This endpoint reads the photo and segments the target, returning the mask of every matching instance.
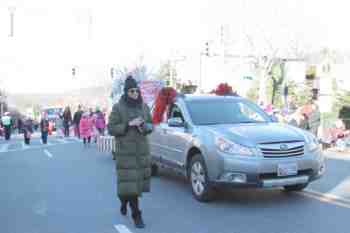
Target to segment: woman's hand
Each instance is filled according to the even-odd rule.
[[[137,117],[139,118],[136,118],[132,120],[127,124],[130,126],[137,126],[137,127],[141,126],[144,122],[144,121],[141,117]]]

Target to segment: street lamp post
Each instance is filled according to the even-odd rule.
[[[10,32],[9,37],[14,37],[14,15],[16,8],[17,7],[12,6],[8,8],[8,9],[10,13]]]
[[[6,97],[4,91],[1,91],[0,94],[0,116],[3,116],[4,112],[4,105],[6,101]]]
[[[177,62],[184,61],[186,60],[186,56],[173,56],[175,57],[171,58],[169,62],[170,62],[170,68],[169,72],[170,80],[170,86],[171,86],[175,85],[176,88],[176,82],[175,77],[176,77],[175,74]],[[172,70],[173,68],[174,70],[174,71]]]
[[[199,60],[199,64],[200,62],[199,67],[199,91],[202,92],[202,52],[200,52],[199,57],[200,55]]]
[[[93,16],[92,11],[90,8],[88,11],[88,39],[90,40],[92,39],[93,21]]]

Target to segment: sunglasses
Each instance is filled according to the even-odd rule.
[[[129,89],[128,92],[132,94],[137,93],[139,93],[139,89],[135,88],[131,89]]]

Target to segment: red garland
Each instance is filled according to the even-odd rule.
[[[211,91],[212,94],[215,94],[220,96],[231,95],[237,95],[235,91],[234,93],[233,90],[231,86],[226,83],[222,83],[218,85],[216,89]]]
[[[152,120],[154,124],[159,124],[161,121],[162,123],[164,113],[166,109],[169,104],[173,103],[176,97],[177,93],[175,89],[171,87],[165,87],[161,89],[155,101],[155,107],[153,113]]]

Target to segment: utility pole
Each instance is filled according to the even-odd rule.
[[[177,73],[176,70],[176,66],[178,62],[185,61],[187,56],[175,55],[170,58],[172,59],[169,59],[169,63],[170,71],[169,69],[170,82],[170,86],[172,86],[176,88],[176,84],[178,72]],[[176,74],[174,73],[176,72]]]
[[[72,78],[75,79],[76,79],[77,73],[77,67],[75,66],[73,66],[71,71],[72,71],[71,75],[72,73]]]
[[[3,93],[1,90],[0,97],[0,115],[2,118],[3,114]]]
[[[8,8],[10,15],[10,32],[9,37],[14,37],[14,15],[16,8],[17,7],[12,6]]]
[[[220,47],[221,51],[220,51],[222,67],[222,71],[221,76],[222,74],[221,80],[218,82],[227,82],[227,79],[230,75],[226,64],[227,62],[227,47],[226,49],[227,43],[226,45],[227,40],[226,37],[227,37],[226,33],[227,29],[227,26],[223,25],[221,25],[220,28]]]
[[[0,116],[3,116],[4,112],[4,106],[6,102],[6,94],[4,90],[0,90]]]
[[[199,57],[199,90],[201,94],[202,91],[202,52],[200,52]]]
[[[93,19],[92,12],[90,8],[88,11],[88,39],[91,40],[92,38],[92,33]]]
[[[226,56],[225,51],[226,53],[225,49],[226,51],[225,42],[225,38],[224,25],[221,25],[220,28],[220,44],[221,48],[222,58],[225,64],[225,54]]]
[[[210,46],[209,41],[206,41],[205,43],[204,52],[202,48],[201,49],[199,55],[199,88],[200,92],[204,91],[202,89],[202,81],[203,77],[202,79],[203,74],[202,69],[203,57],[202,57],[203,55],[207,57],[211,56],[210,55]]]

